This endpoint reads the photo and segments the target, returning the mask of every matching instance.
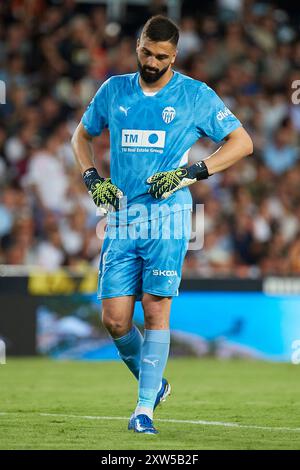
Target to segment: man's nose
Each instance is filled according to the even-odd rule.
[[[158,68],[157,65],[156,59],[153,57],[148,57],[146,63],[147,66],[151,68],[156,69]]]

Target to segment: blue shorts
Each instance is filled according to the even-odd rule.
[[[98,284],[98,299],[135,295],[139,301],[144,293],[148,293],[159,296],[170,297],[178,295],[178,289],[181,279],[181,272],[184,259],[188,246],[191,228],[191,210],[183,210],[152,220],[117,227],[107,225],[101,253]]]

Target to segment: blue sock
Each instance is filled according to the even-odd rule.
[[[113,340],[119,352],[119,355],[125,363],[136,378],[139,379],[140,364],[141,352],[143,341],[143,337],[138,328],[134,325],[132,329],[125,335],[119,338]]]
[[[142,409],[147,408],[153,410],[158,391],[160,387],[163,374],[167,361],[169,353],[170,341],[170,330],[145,330],[144,342],[142,348],[140,368],[139,389],[139,397],[137,409],[142,408]]]

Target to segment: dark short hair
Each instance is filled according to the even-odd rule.
[[[167,41],[171,42],[176,47],[178,42],[179,36],[179,29],[177,25],[173,21],[166,17],[162,15],[157,15],[152,17],[148,20],[144,26],[142,31],[142,35],[146,36],[149,40],[154,42]]]

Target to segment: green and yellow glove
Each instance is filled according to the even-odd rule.
[[[112,183],[110,178],[105,179],[105,178],[100,177],[95,167],[93,167],[86,170],[83,174],[83,179],[88,191],[92,198],[96,206],[101,208],[106,213],[113,209],[117,212],[119,210],[120,200],[123,196],[122,191],[116,186]]]
[[[207,179],[209,175],[206,165],[202,160],[189,167],[185,168],[178,168],[174,170],[164,172],[160,172],[156,173],[147,179],[146,183],[151,185],[148,191],[155,199],[164,199],[168,198],[171,194],[178,190],[190,185],[201,179]]]

